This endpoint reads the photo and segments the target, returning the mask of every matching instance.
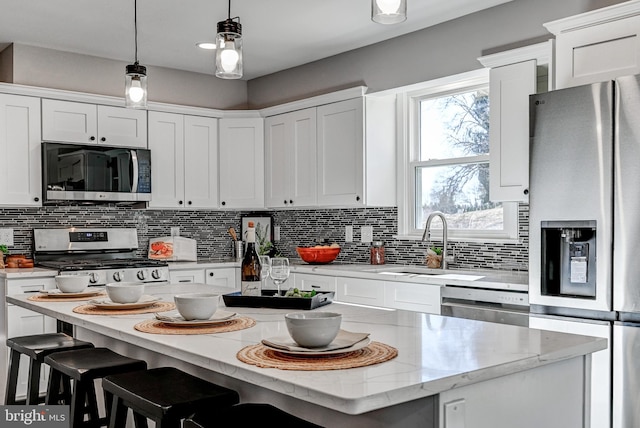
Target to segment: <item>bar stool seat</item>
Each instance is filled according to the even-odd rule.
[[[239,402],[239,396],[237,392],[209,382],[172,367],[163,367],[149,370],[104,377],[103,382],[103,389],[113,395],[109,427],[115,428],[125,426],[127,413],[127,408],[132,409],[136,424],[138,428],[147,426],[147,418],[153,420],[158,428],[176,428],[181,426],[181,421],[191,416],[195,413],[211,409],[223,409]]]
[[[27,389],[26,404],[31,405],[39,403],[39,386],[41,367],[44,362],[46,356],[58,352],[90,348],[95,347],[92,343],[76,339],[63,333],[49,333],[43,334],[15,337],[6,340],[7,347],[11,350],[5,397],[5,405],[12,405],[17,404],[16,396],[18,375],[21,355],[27,356],[30,360],[28,383]]]
[[[104,378],[105,376],[147,369],[147,365],[145,361],[127,357],[114,352],[106,348],[93,348],[64,352],[59,352],[46,357],[45,361],[51,368],[46,400],[46,404],[57,404],[61,401],[65,404],[70,404],[70,424],[72,428],[80,427],[85,425],[94,426],[107,425],[112,398],[110,394],[105,393],[106,418],[100,420],[98,412],[94,380]],[[61,383],[66,378],[74,379],[72,395],[69,402],[68,398],[60,397],[59,392]],[[88,413],[88,422],[83,420]]]
[[[208,428],[234,426],[242,427],[249,426],[259,426],[264,425],[266,421],[273,426],[280,426],[288,428],[322,428],[322,427],[297,417],[269,404],[259,403],[242,403],[217,411],[209,411],[197,413],[193,416],[184,422],[183,428]]]

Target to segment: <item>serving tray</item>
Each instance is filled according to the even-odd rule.
[[[316,295],[310,298],[284,297],[285,291],[281,291],[279,297],[276,290],[262,290],[262,296],[243,296],[240,291],[223,295],[223,299],[227,307],[259,307],[285,309],[310,310],[332,303],[335,293],[332,291],[317,291]]]

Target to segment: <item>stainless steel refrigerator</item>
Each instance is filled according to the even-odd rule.
[[[609,349],[593,355],[592,396],[591,418],[593,427],[640,427],[640,269],[640,76],[627,76],[612,81],[566,89],[530,96],[530,280],[531,326],[572,331],[604,337],[610,340]]]

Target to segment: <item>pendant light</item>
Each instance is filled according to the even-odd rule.
[[[394,24],[403,22],[407,19],[407,15],[406,11],[407,7],[407,0],[372,0],[372,21],[382,24]]]
[[[135,63],[126,66],[125,87],[125,106],[131,108],[147,108],[147,82],[146,67],[139,64],[138,59],[137,23],[137,0],[134,0],[134,21],[135,43]]]
[[[238,79],[242,77],[243,73],[242,45],[241,26],[239,21],[239,17],[231,18],[230,15],[231,0],[229,0],[228,13],[228,18],[217,23],[216,48],[216,64],[215,75],[220,78],[227,79]],[[239,22],[235,22],[236,18]]]

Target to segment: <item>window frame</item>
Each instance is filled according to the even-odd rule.
[[[429,81],[407,87],[397,94],[398,146],[398,239],[421,240],[425,228],[415,228],[416,178],[416,168],[422,165],[452,164],[455,159],[465,162],[492,162],[491,154],[442,160],[418,161],[419,146],[420,138],[420,102],[425,99],[481,88],[489,88],[489,69],[480,69]],[[518,202],[503,202],[503,230],[471,230],[449,229],[448,234],[449,239],[463,241],[492,241],[501,242],[518,241]],[[442,240],[441,230],[433,228],[431,239]]]

